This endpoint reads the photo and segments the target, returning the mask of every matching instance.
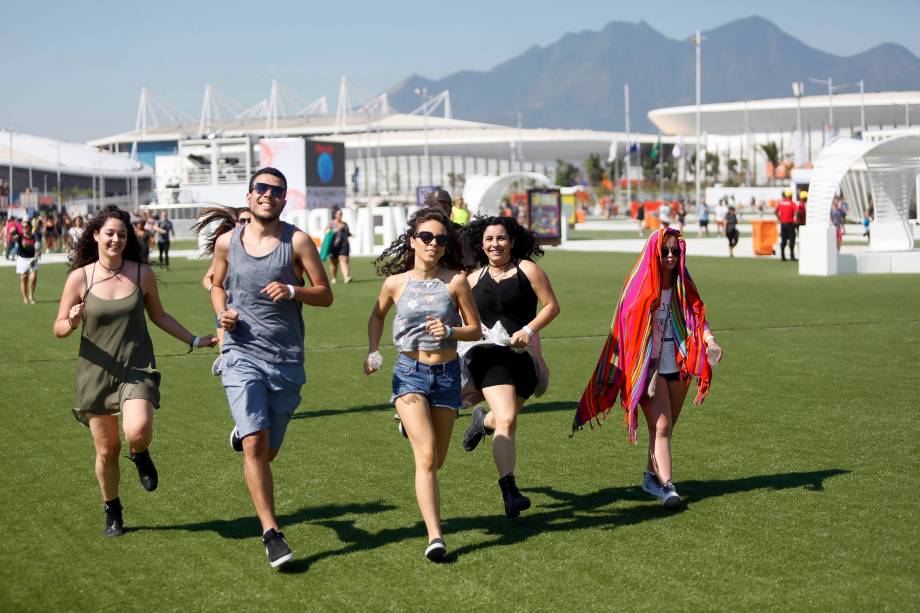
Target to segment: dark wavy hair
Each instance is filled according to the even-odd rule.
[[[209,255],[213,255],[215,243],[219,236],[234,229],[241,213],[245,209],[239,209],[228,207],[207,207],[199,210],[198,221],[190,227],[199,236],[213,224],[216,224],[208,237],[207,241],[204,246],[205,253]]]
[[[487,227],[499,224],[505,228],[513,242],[511,253],[511,257],[513,261],[528,260],[534,260],[544,254],[543,250],[539,243],[535,233],[522,225],[513,217],[486,216],[488,217],[475,217],[467,227],[466,238],[471,252],[477,263],[481,266],[485,266],[488,262],[488,258],[482,249],[483,235]]]
[[[447,216],[439,209],[432,207],[425,207],[420,209],[409,218],[407,230],[393,241],[374,262],[375,267],[378,275],[385,276],[402,273],[411,270],[414,265],[414,251],[410,246],[410,239],[416,235],[418,226],[427,221],[437,221],[443,225],[449,238],[444,254],[439,261],[438,265],[454,270],[462,270],[462,248],[453,224]]]
[[[124,250],[122,255],[123,259],[145,264],[147,263],[140,244],[133,230],[133,225],[129,214],[115,206],[110,205],[97,214],[85,224],[83,232],[74,245],[71,266],[71,271],[85,266],[98,260],[98,245],[95,240],[94,233],[99,232],[108,219],[114,218],[118,219],[124,223],[127,233]]]

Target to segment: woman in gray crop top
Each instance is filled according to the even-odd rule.
[[[381,368],[382,360],[378,351],[387,312],[395,305],[396,315],[393,325],[393,338],[398,354],[392,377],[392,398],[404,433],[410,441],[416,465],[416,496],[428,533],[428,543],[424,554],[433,561],[442,560],[446,554],[440,523],[439,490],[437,472],[445,460],[457,411],[460,407],[460,368],[455,342],[477,340],[481,336],[479,315],[469,286],[460,265],[461,251],[452,223],[442,212],[433,208],[423,208],[413,215],[404,234],[391,244],[375,262],[378,274],[387,275],[368,321],[369,354],[364,364],[365,373],[370,374]]]

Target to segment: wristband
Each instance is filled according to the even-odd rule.
[[[200,337],[196,336],[193,336],[189,343],[189,346],[188,353],[192,352],[194,348],[197,348],[200,340]]]
[[[452,338],[454,334],[454,330],[452,326],[445,325],[445,334],[443,338],[448,339]]]
[[[67,322],[71,330],[75,330],[80,326],[73,326],[69,317],[67,318]]]
[[[290,299],[294,299],[295,295],[295,290],[293,285],[287,283],[287,287],[289,292],[289,297]]]
[[[524,325],[521,329],[527,332],[529,337],[533,337],[535,333],[534,332],[528,325]]]

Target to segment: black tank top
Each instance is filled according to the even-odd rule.
[[[512,335],[535,317],[538,300],[529,280],[520,268],[516,266],[516,274],[497,283],[488,273],[488,268],[483,269],[473,292],[482,323],[490,329],[499,320],[507,332]]]

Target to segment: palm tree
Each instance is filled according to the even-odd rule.
[[[603,181],[604,171],[599,154],[595,153],[591,153],[584,161],[584,166],[588,181],[591,186],[595,187]]]
[[[778,167],[780,161],[779,150],[775,141],[771,141],[767,143],[760,145],[760,148],[769,162],[772,166],[774,170]],[[772,172],[770,175],[770,184],[775,186],[775,179]]]

